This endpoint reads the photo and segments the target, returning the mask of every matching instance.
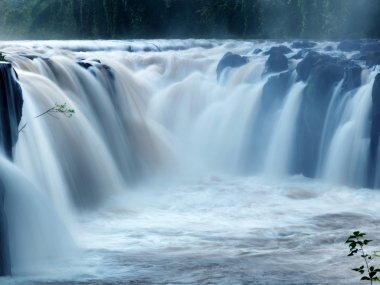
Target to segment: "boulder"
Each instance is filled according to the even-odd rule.
[[[219,79],[221,74],[224,69],[228,67],[232,68],[236,68],[244,65],[248,63],[249,61],[250,60],[246,57],[241,56],[230,52],[227,52],[219,62],[216,70],[218,81]]]
[[[286,56],[281,52],[278,49],[277,51],[273,51],[271,52],[269,57],[267,60],[266,64],[266,68],[265,73],[267,73],[280,72],[288,69],[288,60]]]
[[[346,41],[342,41],[338,44],[337,48],[342,51],[349,52],[356,51],[360,50],[362,45],[362,41],[358,40],[344,40]]]

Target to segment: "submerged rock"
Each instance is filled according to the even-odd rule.
[[[218,81],[219,79],[221,74],[224,69],[228,67],[232,68],[236,68],[244,65],[248,63],[249,61],[250,60],[246,57],[241,56],[230,52],[227,52],[219,62],[216,69]]]

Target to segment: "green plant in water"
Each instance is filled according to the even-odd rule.
[[[357,268],[353,268],[352,270],[357,272],[363,275],[360,280],[370,281],[371,285],[374,281],[376,282],[380,282],[380,277],[377,275],[380,269],[376,268],[370,264],[376,254],[373,256],[366,254],[364,250],[364,247],[369,244],[372,240],[365,239],[366,233],[361,232],[359,231],[355,231],[347,238],[346,243],[348,244],[350,252],[348,256],[360,255],[365,264]]]
[[[6,61],[4,56],[3,53],[0,52],[0,61]]]
[[[44,112],[34,117],[34,118],[38,118],[43,116],[45,115],[49,115],[55,117],[53,114],[55,113],[59,113],[64,115],[69,118],[70,118],[75,114],[75,110],[68,107],[66,103],[61,104],[55,103],[55,105]],[[26,123],[19,129],[19,133],[24,130],[27,125],[27,123]]]

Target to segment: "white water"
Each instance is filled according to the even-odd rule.
[[[252,54],[254,48],[268,49],[273,43],[261,43],[226,41],[156,41],[161,52],[128,52],[128,45],[139,51],[152,44],[142,42],[22,42],[4,43],[1,47],[13,63],[19,76],[24,96],[23,122],[28,124],[21,134],[16,149],[15,165],[5,164],[11,173],[19,173],[10,186],[19,195],[10,197],[10,223],[26,233],[15,233],[12,253],[16,276],[6,282],[43,284],[50,281],[54,284],[77,281],[86,284],[113,284],[120,282],[190,284],[243,284],[249,282],[260,284],[339,284],[355,284],[356,276],[350,272],[350,260],[346,258],[345,237],[352,231],[358,229],[368,231],[374,240],[378,236],[379,208],[373,201],[380,195],[377,191],[346,188],[339,185],[362,185],[369,145],[367,120],[370,112],[372,83],[377,71],[371,71],[367,82],[340,101],[342,112],[327,116],[324,129],[323,145],[318,164],[324,183],[299,176],[289,177],[297,150],[294,142],[305,83],[293,83],[275,114],[268,114],[263,121],[261,115],[262,89],[269,76],[263,76],[266,56]],[[225,69],[219,83],[216,79],[216,66],[226,51],[250,56],[250,63],[237,69]],[[33,118],[56,104],[66,103],[77,112],[71,119],[57,114]],[[30,222],[36,233],[21,221],[11,219],[22,211],[42,217]],[[87,70],[76,63],[81,60],[94,65]],[[29,197],[33,202],[24,206],[21,202]],[[26,191],[43,195],[30,197]],[[331,43],[322,43],[315,49],[320,49]],[[25,55],[39,56],[33,60],[27,59]],[[35,229],[35,223],[49,229]],[[255,176],[256,169],[266,177]],[[47,258],[46,251],[55,254]],[[203,48],[209,42],[211,49]]]

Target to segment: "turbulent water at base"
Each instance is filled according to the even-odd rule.
[[[280,44],[273,42],[197,40],[88,41],[0,42],[0,49],[16,70],[23,93],[24,103],[19,139],[15,148],[15,160],[13,164],[5,158],[0,158],[0,170],[6,178],[6,201],[13,277],[0,279],[1,284],[331,284],[357,284],[357,276],[349,269],[359,262],[346,257],[345,237],[353,230],[366,230],[374,241],[374,249],[379,248],[380,204],[373,202],[380,198],[380,192],[366,187],[378,188],[380,179],[377,175],[377,158],[371,157],[375,148],[371,128],[373,87],[378,70],[354,59],[354,53],[340,51],[335,42],[322,42],[306,49],[293,47],[291,42],[282,44],[292,49],[286,53],[288,67],[282,71],[269,71],[267,50]],[[344,60],[352,60],[360,67],[359,84],[350,88],[345,76],[332,82],[321,97],[324,105],[312,96],[318,76],[302,79],[299,68],[309,51]],[[227,51],[244,57],[244,64],[223,68],[219,77],[215,70]],[[71,118],[56,111],[37,117],[56,104],[65,104],[76,111]],[[369,168],[375,175],[368,179]]]

